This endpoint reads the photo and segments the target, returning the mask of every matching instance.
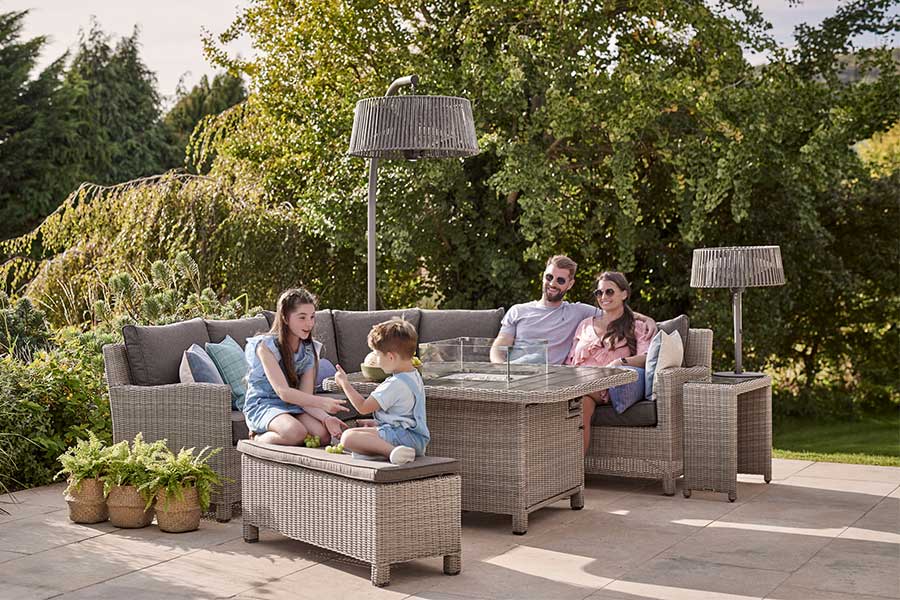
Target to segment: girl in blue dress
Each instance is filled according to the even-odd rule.
[[[318,356],[312,334],[315,322],[316,297],[303,288],[286,290],[279,298],[274,321],[268,333],[248,338],[245,347],[245,356],[250,368],[247,379],[247,392],[243,410],[251,435],[261,442],[285,445],[300,445],[308,435],[317,436],[326,443],[334,436],[339,437],[347,426],[333,414],[347,410],[346,401],[313,394],[317,367]]]

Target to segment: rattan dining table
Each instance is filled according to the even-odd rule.
[[[428,422],[431,438],[427,451],[428,455],[456,458],[461,464],[463,510],[511,515],[513,534],[523,534],[527,531],[529,513],[569,497],[572,510],[584,508],[584,476],[581,399],[584,395],[635,381],[637,376],[634,370],[596,367],[549,366],[545,372],[507,379],[493,373],[453,372],[424,377]],[[358,372],[349,375],[350,384],[365,397],[379,385]],[[325,379],[324,388],[329,391],[341,391],[333,379]]]

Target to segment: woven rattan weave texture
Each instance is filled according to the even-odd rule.
[[[243,480],[242,509],[244,540],[250,542],[258,541],[258,528],[263,527],[301,541],[370,563],[372,584],[382,586],[390,582],[390,564],[428,557],[444,556],[444,573],[457,575],[461,567],[460,475],[445,475],[396,483],[374,483],[266,460],[243,454],[242,459]]]

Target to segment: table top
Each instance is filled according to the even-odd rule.
[[[591,367],[550,366],[547,373],[530,374],[515,376],[511,381],[492,373],[466,372],[452,372],[436,377],[428,377],[424,379],[426,397],[459,400],[493,401],[529,404],[533,403],[565,401],[615,386],[627,384],[637,380],[637,372],[631,369]],[[366,378],[361,372],[348,374],[351,386],[363,395],[371,393],[379,384]],[[333,378],[326,378],[322,386],[328,391],[337,392],[341,391]]]

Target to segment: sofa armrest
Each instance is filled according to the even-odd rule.
[[[126,349],[124,344],[107,344],[102,347],[104,362],[104,371],[108,387],[132,384],[131,380],[129,366],[127,359]]]
[[[687,367],[703,366],[709,369],[711,365],[713,338],[713,331],[710,329],[702,329],[690,328],[688,335],[688,343],[685,345],[686,353],[683,359],[683,364]]]
[[[681,431],[682,415],[683,387],[686,382],[704,380],[709,377],[710,371],[708,367],[700,366],[693,367],[677,367],[660,370],[657,374],[657,381],[654,387],[654,393],[657,411],[657,422],[659,427],[670,427],[674,430]]]
[[[228,447],[232,446],[231,431],[231,388],[227,385],[189,383],[157,386],[144,386],[124,385],[110,386],[110,402],[114,441],[132,438],[141,431],[145,440],[167,439],[169,447],[174,451],[189,447]]]

